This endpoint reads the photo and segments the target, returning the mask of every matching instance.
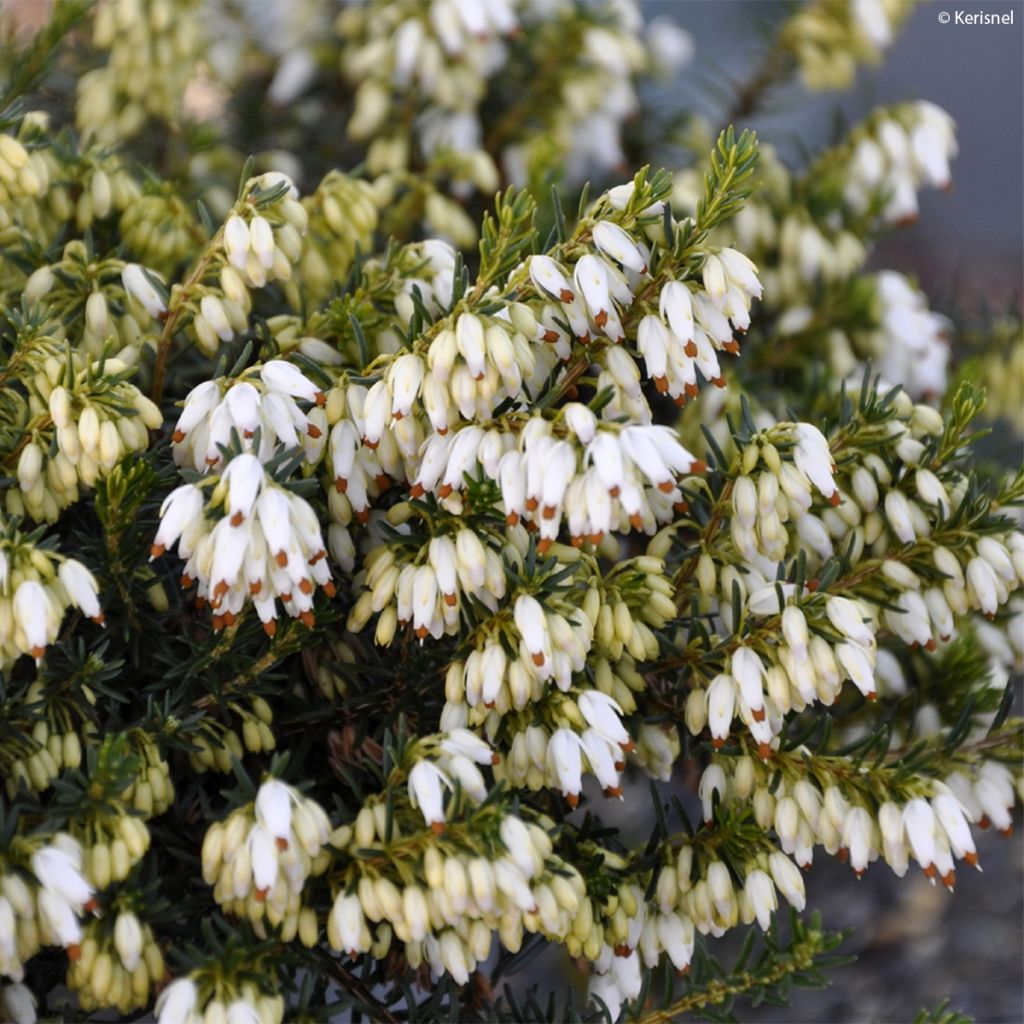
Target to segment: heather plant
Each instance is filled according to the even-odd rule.
[[[1021,720],[1009,715],[1024,633],[1024,474],[977,455],[985,415],[1019,419],[1020,397],[998,366],[1023,359],[1018,319],[970,325],[958,363],[950,323],[905,274],[867,265],[875,240],[916,215],[919,190],[948,186],[957,143],[951,118],[923,100],[878,109],[800,166],[788,166],[743,124],[765,97],[797,78],[814,90],[849,86],[859,65],[880,60],[909,7],[881,0],[803,4],[781,24],[722,126],[648,100],[647,80],[673,78],[693,50],[688,34],[663,17],[647,26],[634,3],[372,0],[366,3],[67,0],[31,33],[12,26],[5,48],[0,144],[0,1015],[7,1019],[156,1019],[163,1024],[309,1020],[670,1021],[692,1014],[727,1020],[736,997],[784,1002],[793,986],[823,985],[840,941],[807,906],[802,872],[817,855],[844,859],[854,873],[918,870],[952,892],[958,869],[979,867],[976,828],[1010,831],[1020,787]],[[524,981],[537,954],[561,949],[562,986],[549,994]],[[740,957],[722,962],[723,935],[742,933]]]

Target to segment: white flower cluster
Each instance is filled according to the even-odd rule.
[[[24,964],[45,944],[62,945],[72,960],[79,956],[82,937],[81,917],[94,909],[93,890],[82,871],[82,850],[80,844],[67,833],[58,833],[47,843],[36,848],[30,857],[28,881],[23,872],[10,865],[0,871],[0,974],[20,983],[24,976]]]
[[[5,133],[0,133],[0,201],[4,206],[24,198],[30,199],[43,195],[46,190],[46,178],[42,177],[28,150],[21,141]]]
[[[305,455],[315,463],[324,449],[327,422],[320,404],[326,400],[321,392],[291,364],[276,359],[259,367],[259,378],[204,382],[190,392],[172,437],[176,462],[211,475],[200,484],[183,484],[170,494],[161,508],[161,521],[150,555],[157,558],[175,543],[186,563],[183,585],[199,582],[198,597],[213,607],[216,626],[230,625],[250,600],[269,636],[276,632],[277,600],[281,601],[287,613],[313,626],[313,595],[318,585],[331,597],[335,593],[317,516],[306,501],[277,482],[263,465],[278,453],[305,446]],[[316,404],[308,415],[297,406],[296,397]],[[234,440],[243,450],[226,459],[227,445]],[[213,524],[208,513],[220,508],[220,520]],[[202,489],[213,484],[208,500]]]
[[[306,878],[323,873],[329,863],[324,849],[331,832],[327,815],[316,802],[304,797],[293,788],[277,780],[269,779],[260,786],[254,804],[236,810],[223,822],[214,823],[207,832],[202,847],[202,869],[204,881],[214,887],[214,898],[230,912],[258,924],[264,917],[272,926],[280,925],[287,942],[302,929],[304,937],[308,935],[312,911],[302,906],[301,895]],[[313,914],[312,927],[315,936],[315,918]]]
[[[973,807],[992,811],[998,822],[1007,822],[1015,798],[1010,775],[1004,767],[990,762],[973,786],[963,775],[955,776],[945,784],[936,780],[927,781],[924,794],[899,801],[860,796],[856,782],[841,787],[834,781],[821,782],[799,771],[799,749],[785,763],[794,771],[785,773],[780,785],[770,786],[772,769],[761,769],[750,756],[731,762],[712,762],[702,777],[699,789],[707,822],[712,819],[714,801],[751,803],[758,826],[774,829],[783,850],[805,868],[812,863],[814,845],[847,861],[859,876],[880,855],[900,878],[906,873],[910,859],[915,860],[930,880],[941,879],[950,890],[955,885],[955,859],[978,868],[978,858],[969,823],[975,818],[958,796],[966,794]]]
[[[927,396],[934,398],[945,394],[947,387],[947,367],[950,357],[949,340],[951,325],[947,318],[930,310],[925,295],[915,288],[905,276],[893,271],[883,271],[874,276],[878,309],[878,329],[869,335],[867,346],[872,355],[873,368],[881,375],[885,387],[900,384],[913,399]]]
[[[412,805],[420,810],[426,822],[436,834],[443,834],[445,821],[444,790],[454,791],[456,781],[464,794],[473,802],[479,803],[486,799],[488,790],[478,765],[490,765],[498,759],[486,743],[473,733],[463,728],[454,728],[442,734],[436,750],[418,760],[409,771],[408,790]],[[421,749],[429,750],[429,744],[423,743]]]
[[[926,100],[885,109],[875,115],[851,137],[843,194],[845,200],[856,214],[862,214],[881,198],[885,199],[882,217],[886,223],[912,222],[918,214],[917,191],[923,186],[945,189],[951,182],[949,163],[957,151],[954,121],[945,111]]]
[[[222,983],[209,990],[209,998],[202,1000],[197,982],[190,975],[173,980],[161,993],[156,1000],[155,1011],[157,1024],[199,1024],[206,1021],[223,1021],[227,1024],[281,1024],[284,1018],[285,1004],[282,995],[270,995],[260,991],[250,981],[236,988]]]
[[[52,550],[37,548],[12,527],[6,525],[0,540],[0,665],[7,668],[21,655],[28,654],[37,659],[42,658],[46,647],[56,642],[61,624],[69,607],[79,608],[88,617],[101,625],[104,619],[98,600],[98,585],[91,572],[77,560],[63,557]]]
[[[599,955],[594,957],[588,991],[591,998],[598,998],[617,1017],[624,1003],[639,996],[642,986],[641,968],[655,968],[665,953],[678,971],[686,971],[694,953],[696,934],[720,936],[741,922],[747,925],[755,922],[766,931],[778,906],[777,890],[799,911],[805,907],[805,889],[799,870],[784,853],[762,854],[747,864],[730,866],[717,858],[700,864],[690,843],[682,843],[675,860],[655,871],[653,900],[645,901],[642,890],[634,886],[619,889],[619,905],[625,912],[615,935],[607,935]],[[737,888],[734,876],[742,882]]]

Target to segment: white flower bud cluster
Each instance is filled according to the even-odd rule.
[[[101,148],[94,148],[81,157],[75,171],[76,183],[80,189],[74,212],[76,227],[83,232],[96,221],[104,220],[115,214],[128,211],[136,206],[142,195],[140,186],[118,157]],[[153,212],[152,206],[148,206],[149,211]]]
[[[105,620],[98,601],[98,585],[90,571],[77,560],[63,557],[53,550],[38,548],[28,541],[12,526],[7,525],[0,536],[0,664],[7,668],[21,655],[28,654],[37,659],[42,658],[46,647],[56,642],[61,624],[69,607],[76,607],[99,625]]]
[[[97,890],[104,890],[113,882],[124,881],[149,848],[151,839],[149,831],[142,819],[125,812],[115,816],[107,814],[93,823],[92,840],[85,850],[84,860],[86,876]]]
[[[302,796],[297,790],[277,780],[269,779],[260,786],[254,803],[232,812],[224,822],[214,823],[207,832],[202,846],[202,868],[204,881],[213,887],[214,898],[231,913],[258,925],[264,918],[273,926],[281,926],[285,941],[290,941],[298,933],[302,913],[301,896],[305,880],[312,875],[322,874],[330,861],[324,846],[331,832],[327,815],[316,802]]]
[[[425,962],[437,977],[447,971],[458,984],[465,984],[477,965],[488,957],[495,929],[502,945],[511,952],[518,951],[527,932],[566,942],[578,930],[578,914],[586,914],[584,935],[591,934],[593,918],[584,883],[578,872],[555,854],[546,828],[506,813],[460,838],[428,846],[423,856],[423,882],[403,880],[399,885],[381,871],[361,873],[338,891],[326,927],[331,947],[352,956],[371,951],[377,959],[386,955],[393,938],[404,943],[404,953],[414,968]],[[391,848],[383,845],[383,817],[363,808],[349,840],[362,851],[380,848],[382,858],[401,848],[402,840],[393,834]],[[363,857],[353,859],[353,867],[360,868]]]
[[[224,450],[231,444],[233,435],[237,437],[243,452],[255,454],[264,464],[283,448],[288,450],[302,448],[309,463],[316,464],[322,454],[326,438],[327,418],[324,408],[325,395],[292,364],[281,360],[271,360],[237,378],[220,378],[203,382],[192,389],[186,397],[172,436],[172,450],[176,464],[200,472],[223,471],[225,466]],[[314,406],[305,413],[299,405],[300,401]]]
[[[225,775],[230,772],[233,759],[241,760],[246,752],[257,753],[275,750],[276,739],[270,727],[273,720],[272,710],[263,698],[256,696],[251,698],[251,712],[238,702],[231,708],[241,720],[241,730],[237,731],[221,722],[206,718],[202,724],[202,729],[189,737],[195,749],[190,755],[190,766],[198,773],[213,770]]]
[[[107,476],[124,455],[149,448],[149,430],[161,427],[163,418],[157,406],[126,379],[131,369],[119,359],[107,359],[97,363],[73,353],[61,363],[56,356],[49,356],[31,380],[31,407],[41,407],[40,418],[32,421],[38,425],[20,451],[17,463],[18,489],[9,489],[4,499],[7,512],[13,515],[25,515],[37,521],[54,522],[62,511],[79,499],[81,489],[90,488]],[[76,368],[73,378],[68,380],[68,364]]]
[[[915,220],[918,212],[917,191],[922,187],[947,188],[951,182],[949,162],[957,153],[954,121],[944,110],[925,100],[882,109],[850,136],[847,145],[843,197],[855,215],[862,215],[880,199],[885,200],[881,216],[885,223],[906,223]]]
[[[157,1024],[203,1024],[207,1021],[222,1021],[228,1024],[281,1024],[284,1018],[285,1004],[283,996],[264,993],[249,981],[237,986],[226,983],[224,979],[218,977],[216,986],[199,986],[191,974],[174,980],[161,992],[156,1001],[155,1010]]]
[[[115,917],[112,930],[108,922],[99,920],[90,921],[84,928],[80,958],[70,961],[67,974],[67,985],[76,992],[83,1009],[93,1010],[112,1006],[126,1014],[148,1005],[152,989],[165,981],[166,969],[162,952],[148,924],[141,923],[135,913],[122,911]]]
[[[123,791],[121,798],[126,806],[132,808],[148,819],[164,813],[173,803],[175,791],[168,764],[161,752],[159,745],[147,733],[141,732],[133,735],[137,755],[141,761],[139,769],[129,786]]]
[[[37,793],[45,791],[64,768],[77,769],[82,761],[82,745],[78,732],[63,718],[51,719],[34,717],[28,736],[9,738],[0,750],[0,762],[8,798],[12,800],[19,787],[23,785]],[[26,709],[44,700],[44,685],[38,678],[28,688],[25,694],[23,704]]]
[[[345,280],[358,252],[365,254],[371,253],[374,233],[378,225],[381,190],[367,182],[349,177],[338,170],[332,170],[322,180],[313,194],[301,199],[308,216],[307,236],[294,276],[286,283],[285,291],[291,306],[297,310],[305,305],[318,305],[329,295],[336,282]]]
[[[899,28],[913,9],[914,3],[895,0],[818,0],[800,7],[781,28],[780,37],[782,44],[797,60],[804,85],[810,90],[847,89],[853,84],[859,64],[877,64],[892,43]]]
[[[949,336],[951,325],[947,318],[930,310],[925,296],[901,274],[891,271],[883,271],[874,276],[878,308],[878,327],[866,340],[866,347],[871,354],[873,367],[881,376],[886,388],[899,382],[912,398],[918,399],[924,396],[937,397],[945,394],[947,387],[947,366],[950,356]]]
[[[419,640],[458,633],[464,597],[469,597],[495,612],[505,594],[506,582],[503,562],[488,536],[481,537],[471,529],[461,528],[450,534],[436,534],[420,552],[381,545],[369,553],[353,582],[356,588],[365,588],[349,615],[348,628],[358,632],[374,613],[380,613],[376,633],[377,643],[384,645],[390,643],[397,629],[411,625]]]
[[[32,156],[23,143],[16,138],[5,133],[0,133],[0,203],[4,206],[26,199],[33,200],[45,195],[48,183],[44,170]],[[40,170],[44,171],[42,176]]]
[[[165,276],[172,274],[194,251],[197,226],[188,207],[180,197],[174,194],[154,193],[134,196],[125,204],[119,222],[119,230],[123,244],[141,263]]]
[[[171,123],[179,120],[187,82],[194,72],[202,38],[196,0],[173,3],[168,0],[106,0],[98,9],[94,22],[93,43],[99,49],[108,51],[107,64],[82,75],[78,82],[76,125],[82,134],[103,144],[114,143],[138,134],[153,115]]]

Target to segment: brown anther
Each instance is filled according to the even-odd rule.
[[[837,856],[840,862],[844,863],[848,860],[849,854],[848,849],[844,847],[840,847],[837,852]]]
[[[595,533],[588,536],[589,543],[596,547],[596,546],[600,544],[604,536],[603,532],[598,532],[600,533]]]
[[[105,621],[105,615],[101,612],[95,616],[90,616],[90,621],[98,625],[103,625]]]
[[[690,468],[690,472],[696,474],[702,474],[706,472],[708,467],[706,461],[699,459],[692,461]]]
[[[632,949],[626,944],[619,944],[615,946],[613,951],[615,956],[621,958],[628,958],[632,953]]]
[[[400,420],[404,417],[404,413],[400,410],[398,410],[393,413],[393,418],[396,422]]]
[[[688,501],[682,500],[673,504],[673,510],[678,514],[684,514],[689,511]]]
[[[545,657],[543,651],[539,652],[531,652],[531,658],[535,666],[540,667],[544,665]]]
[[[223,619],[224,618],[225,626],[229,627],[233,626],[237,620],[237,618],[235,614],[229,611],[224,613]]]
[[[806,586],[809,592],[815,592],[819,589],[820,585],[820,580],[817,578],[813,578],[807,581]]]
[[[1012,837],[1014,831],[1012,824],[1004,828],[999,830],[1000,835],[1006,838]]]
[[[627,742],[620,744],[621,749],[626,753],[632,752],[636,747],[635,742],[629,739]]]
[[[275,636],[277,629],[277,623],[275,618],[263,623],[263,629],[267,636],[272,638]]]
[[[713,748],[717,750],[723,747],[725,742],[724,738],[715,737],[712,741]]]
[[[978,825],[982,830],[986,830],[990,827],[991,823],[987,815],[983,815],[979,820]]]
[[[77,962],[81,959],[82,953],[80,944],[72,943],[66,947],[66,952],[70,961]]]
[[[151,547],[151,558],[156,558],[161,557],[165,553],[166,549],[165,545],[161,544],[153,544]]]
[[[194,602],[194,607],[199,611],[203,610],[206,606],[206,599],[200,596],[197,596]]]
[[[221,580],[216,584],[213,592],[215,597],[220,597],[226,594],[230,590],[229,585],[226,580]]]
[[[577,335],[577,339],[581,345],[588,345],[591,340],[591,336],[589,332],[585,332],[581,335]]]
[[[212,621],[212,626],[215,632],[221,631],[224,627],[224,618],[220,615],[214,615]]]
[[[930,879],[933,879],[937,877],[938,873],[936,866],[934,864],[930,864],[924,868],[924,875]]]
[[[688,357],[693,358],[697,356],[698,350],[695,343],[692,339],[687,341],[684,347],[684,352]]]
[[[758,756],[763,760],[770,760],[772,752],[770,745],[767,743],[761,742],[758,747]]]
[[[264,903],[266,899],[269,890],[265,888],[263,889],[254,889],[254,900],[258,903]]]
[[[557,332],[547,328],[542,335],[542,340],[547,343],[557,343],[559,340],[559,335]]]
[[[329,580],[322,585],[322,589],[329,598],[336,596],[337,591],[333,581]]]
[[[754,720],[759,722],[765,720],[765,710],[762,706],[761,708],[753,709],[751,713]]]
[[[580,549],[584,546],[584,537],[577,535],[573,535],[571,538],[570,543],[573,548]]]
[[[726,387],[726,381],[723,375],[719,375],[719,376],[711,379],[711,383],[717,388],[722,389]]]
[[[425,639],[428,634],[429,630],[424,626],[420,626],[416,628],[415,633],[418,639],[422,640]]]
[[[441,821],[431,822],[431,830],[436,835],[440,835],[444,833],[445,829],[445,823]]]
[[[326,557],[326,550],[321,550],[315,554],[314,554],[312,558],[308,559],[308,564],[311,566],[315,565],[318,562]]]
[[[609,489],[609,494],[613,499],[619,497],[621,490],[619,486],[615,485]]]
[[[625,762],[621,760],[616,760],[613,764],[614,769],[618,772],[622,772],[625,768]]]
[[[186,435],[182,430],[176,429],[172,434],[172,442],[178,444],[179,444],[185,440]]]
[[[594,318],[595,323],[602,329],[607,325],[609,313],[603,309],[598,312]]]
[[[833,507],[838,507],[842,503],[842,499],[840,493],[835,490],[829,498],[829,504]]]
[[[384,472],[378,474],[374,477],[374,481],[377,487],[382,491],[386,490],[390,487],[391,483],[390,477]]]
[[[668,393],[669,383],[667,377],[664,376],[654,377],[655,386],[658,393],[663,394]]]
[[[275,844],[278,850],[283,851],[287,850],[289,848],[289,844],[288,839],[284,837],[279,836],[275,838]]]
[[[566,803],[567,802],[571,808],[576,809],[579,803],[579,798],[578,794],[565,794]]]
[[[450,607],[455,607],[457,603],[458,599],[456,593],[451,593],[449,594],[444,594],[443,596],[445,604]]]
[[[937,644],[934,638],[930,638],[925,645],[925,649],[930,652],[934,652],[937,648]]]
[[[671,480],[672,479],[660,482],[657,486],[659,491],[667,494],[672,492],[675,488],[675,483]]]
[[[449,484],[443,484],[438,491],[438,495],[442,500],[447,498],[453,493],[453,487]]]
[[[254,435],[254,431],[250,430],[243,430],[243,436],[247,439],[251,439]]]
[[[321,391],[317,391],[315,395],[315,404],[321,407],[326,404],[326,395]]]
[[[557,511],[557,506],[544,506],[542,512],[542,519],[550,520],[554,518]]]
[[[699,391],[699,389],[696,383],[686,383],[684,387],[686,395],[690,398],[697,398]]]
[[[873,702],[877,701],[877,692],[874,690],[870,690],[866,696],[866,701]]]
[[[237,510],[230,518],[230,525],[237,527],[241,525],[244,521],[244,515],[241,510]]]
[[[419,483],[414,483],[410,489],[410,497],[415,499],[421,497],[425,492],[425,488]]]
[[[299,618],[306,627],[312,629],[315,625],[315,617],[313,611],[307,610],[300,614]]]
[[[283,568],[287,566],[288,562],[288,555],[286,550],[282,549],[275,554],[275,561],[279,568]]]
[[[622,787],[617,786],[613,787],[606,787],[604,790],[605,797],[612,798],[621,798],[623,794]]]
[[[687,402],[687,397],[684,391],[678,395],[674,397],[674,402],[677,407],[681,408],[685,406]]]
[[[259,594],[262,588],[262,580],[257,580],[250,583],[249,590],[250,588],[250,594],[255,595]]]
[[[634,513],[629,516],[629,522],[634,529],[641,529],[643,525],[643,517],[638,513]]]
[[[317,439],[323,434],[319,427],[312,423],[308,423],[307,428],[308,436],[314,439]]]
[[[552,539],[544,538],[537,543],[537,550],[539,554],[544,555],[549,551],[553,543]]]
[[[951,869],[946,874],[942,876],[942,882],[945,887],[951,891],[954,891],[956,878],[955,871]]]
[[[506,517],[506,523],[510,526],[514,526],[518,524],[520,518],[517,512],[510,512]]]
[[[362,437],[362,444],[369,449],[373,451],[377,449],[379,445],[379,441],[372,441],[365,437]]]
[[[95,898],[90,898],[84,905],[83,910],[89,913],[95,913],[98,909],[98,904]]]
[[[740,345],[734,340],[729,340],[722,345],[725,352],[736,355],[740,353]]]
[[[974,851],[968,851],[963,858],[964,862],[970,866],[980,869],[980,866],[978,854]]]
[[[286,593],[279,594],[280,599],[284,602],[290,602],[292,599],[292,595],[291,591]]]
[[[575,298],[574,294],[570,289],[562,288],[559,293],[559,298],[561,302],[571,304]]]
[[[313,592],[314,588],[313,584],[309,579],[304,577],[299,583],[299,588],[302,593],[307,595]]]
[[[527,511],[534,512],[538,508],[539,504],[539,500],[533,497],[528,497],[525,504]]]

